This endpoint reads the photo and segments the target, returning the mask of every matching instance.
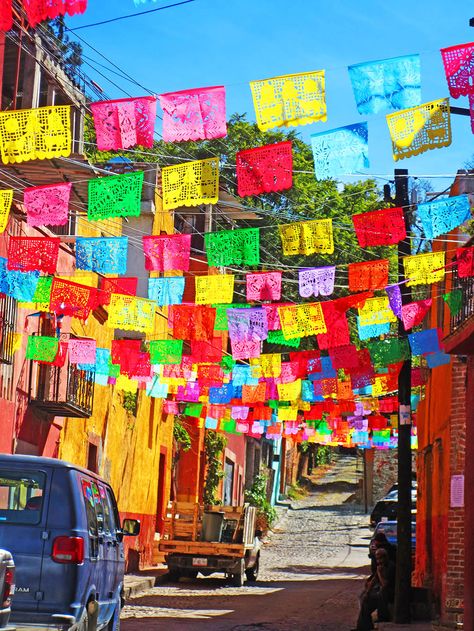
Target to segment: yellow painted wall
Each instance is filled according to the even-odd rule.
[[[173,415],[162,414],[163,400],[149,398],[143,390],[138,392],[138,407],[136,417],[126,411],[123,405],[123,393],[114,385],[103,386],[96,384],[92,417],[85,419],[70,418],[65,420],[60,440],[59,457],[82,466],[87,466],[89,442],[97,443],[99,447],[99,472],[112,486],[116,495],[120,512],[145,517],[142,541],[135,541],[134,548],[144,553],[145,563],[150,563],[151,544],[154,534],[154,521],[157,505],[160,449],[165,448],[167,452],[167,462],[164,503],[168,502],[171,483],[171,470],[173,450]],[[115,332],[91,315],[85,324],[73,318],[70,331],[77,335],[96,339],[98,347],[110,349]],[[158,235],[162,231],[172,232],[173,218],[159,206],[155,215],[153,233]],[[167,338],[167,309],[157,309],[155,320],[155,329],[150,339]],[[75,272],[74,278],[77,282],[97,286],[97,274]],[[118,218],[105,227],[103,234],[109,236],[122,234]],[[98,236],[97,228],[85,224],[78,227],[81,235]],[[141,565],[145,564],[141,557]]]

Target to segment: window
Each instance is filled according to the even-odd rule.
[[[105,527],[106,531],[114,535],[120,530],[120,523],[116,506],[115,501],[112,497],[109,489],[104,487],[100,487],[101,495],[103,491],[104,495],[103,501],[105,513]]]
[[[46,480],[45,474],[38,472],[17,472],[6,470],[0,470],[0,523],[33,524],[38,524],[41,518],[44,491]]]
[[[97,558],[99,551],[99,528],[95,505],[96,498],[95,498],[91,482],[86,479],[81,479],[81,485],[86,511],[89,538],[90,558]]]
[[[88,456],[87,469],[95,473],[98,473],[98,446],[90,442],[89,441]]]

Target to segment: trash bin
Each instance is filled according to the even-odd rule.
[[[204,511],[202,522],[201,540],[209,542],[220,542],[221,539],[225,513],[222,511]]]

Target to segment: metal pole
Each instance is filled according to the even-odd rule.
[[[406,623],[410,621],[411,583],[411,499],[412,471],[411,438],[411,355],[403,363],[398,380],[399,421],[398,434],[398,497],[397,520],[397,558],[395,600],[394,618],[396,623]],[[404,280],[403,257],[411,254],[410,245],[410,226],[408,212],[409,199],[408,192],[408,169],[395,169],[395,206],[403,207],[407,234],[407,238],[398,244],[398,272],[399,282]],[[400,286],[402,295],[402,305],[411,302],[411,291],[405,284]],[[400,339],[408,337],[400,319],[398,329],[398,335]]]
[[[364,511],[366,515],[368,512],[368,495],[367,472],[367,466],[366,449],[363,449],[363,484],[364,506]]]

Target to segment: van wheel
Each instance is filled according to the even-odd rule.
[[[120,608],[119,608],[115,610],[113,615],[106,628],[106,631],[120,631]]]
[[[90,601],[87,605],[81,629],[81,631],[97,631],[97,622],[99,611],[99,606],[97,601]]]

